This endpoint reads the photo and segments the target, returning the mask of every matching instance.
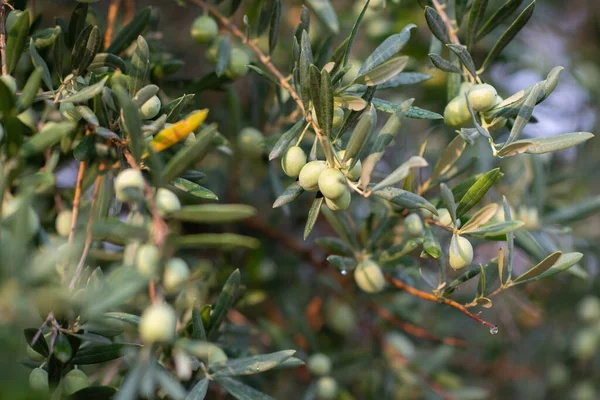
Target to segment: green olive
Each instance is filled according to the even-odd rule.
[[[349,170],[346,168],[342,168],[342,172],[352,181],[355,181],[360,178],[362,170],[362,164],[359,159],[354,166]],[[345,150],[338,151],[338,159],[342,160],[345,154]],[[350,166],[354,160],[351,158],[346,162],[346,166]]]
[[[450,246],[449,253],[449,261],[450,265],[453,269],[458,270],[470,265],[473,259],[473,248],[470,242],[465,238],[459,235],[453,235]]]
[[[353,331],[357,323],[356,316],[353,309],[348,304],[336,299],[332,299],[326,303],[325,310],[325,322],[330,329],[339,334],[343,335],[347,335]]]
[[[464,96],[459,95],[450,101],[446,107],[444,111],[444,117],[446,124],[454,128],[460,128],[466,126],[473,120],[469,112]]]
[[[27,355],[27,357],[33,361],[41,361],[45,360],[45,356],[39,353],[30,346],[27,346],[27,351],[26,349]]]
[[[409,236],[416,237],[420,237],[423,233],[423,224],[420,217],[416,213],[408,214],[404,220],[404,226]]]
[[[143,191],[145,182],[142,173],[136,169],[129,168],[120,172],[116,178],[115,183],[116,198],[121,201],[125,202],[143,199]]]
[[[159,249],[155,246],[151,244],[142,244],[138,249],[136,254],[135,263],[136,269],[142,276],[150,278],[155,277],[158,275],[159,268],[160,264],[160,254]]]
[[[85,373],[81,370],[77,369],[74,369],[70,371],[63,377],[62,382],[63,394],[70,395],[79,391],[89,386],[89,379]]]
[[[281,162],[284,173],[290,177],[298,177],[302,168],[306,165],[307,161],[307,155],[301,147],[297,146],[291,146],[286,152],[282,158]]]
[[[57,216],[55,223],[55,227],[58,234],[63,237],[68,237],[70,233],[72,220],[72,215],[73,215],[71,210],[62,210]]]
[[[578,306],[578,315],[581,320],[586,323],[592,323],[600,321],[600,300],[597,296],[589,295],[582,299]]]
[[[246,75],[248,71],[247,65],[250,64],[250,59],[245,51],[241,49],[233,48],[231,52],[226,74],[230,79],[236,79],[242,77]]]
[[[332,127],[335,129],[340,128],[344,120],[344,110],[340,107],[336,107],[334,110]]]
[[[444,226],[448,227],[452,225],[453,223],[452,218],[449,212],[446,208],[441,208],[437,210],[438,214],[438,215],[434,217],[437,221],[438,221]]]
[[[338,394],[338,385],[335,379],[331,377],[321,377],[317,382],[316,396],[318,400],[333,400],[337,398]]]
[[[161,216],[165,216],[173,212],[177,211],[181,209],[181,204],[179,198],[171,191],[167,189],[163,188],[159,188],[156,193],[155,200],[156,205]]]
[[[340,170],[333,168],[328,168],[320,173],[318,180],[318,185],[319,189],[323,195],[327,198],[331,200],[335,200],[341,197],[345,194],[348,189],[346,182],[345,176]]]
[[[459,96],[464,97],[464,94],[469,92],[469,91],[473,86],[474,85],[470,82],[462,82],[459,89]]]
[[[140,113],[142,117],[142,119],[147,120],[155,118],[160,112],[161,108],[161,102],[159,98],[155,95],[148,100],[142,105],[140,109]]]
[[[582,382],[578,382],[573,388],[569,394],[569,399],[574,400],[598,400],[596,389],[594,383],[589,381],[584,381]]]
[[[174,340],[176,333],[177,317],[173,308],[165,303],[156,303],[145,309],[141,316],[138,328],[141,339],[146,343],[163,342],[171,342]]]
[[[549,384],[549,386],[554,388],[562,386],[569,382],[569,370],[564,364],[560,363],[556,363],[551,366],[548,370],[546,374],[546,378]]]
[[[207,49],[205,54],[208,61],[212,63],[216,63],[218,59],[218,49],[220,44],[222,40],[222,36],[218,36],[212,43],[208,49]]]
[[[323,171],[327,169],[326,162],[321,160],[316,160],[307,163],[302,169],[299,174],[299,183],[304,190],[311,192],[317,192],[319,189],[318,180],[320,175]]]
[[[351,202],[351,195],[350,191],[347,187],[342,196],[337,199],[333,200],[326,197],[325,202],[329,209],[333,211],[341,211],[346,210],[349,206]]]
[[[216,21],[212,17],[205,15],[197,18],[194,22],[191,29],[191,34],[194,39],[199,43],[206,43],[210,42],[216,38],[218,34],[218,26]]]
[[[486,111],[492,108],[496,103],[497,97],[497,93],[496,89],[492,86],[488,84],[476,84],[469,90],[467,95],[470,103],[474,111]]]
[[[258,130],[254,128],[250,127],[244,127],[240,132],[238,138],[238,147],[241,153],[249,158],[256,158],[260,157],[263,153],[264,147],[264,137],[262,133]]]
[[[6,203],[2,209],[1,219],[15,221],[18,215],[17,212],[21,210],[22,207],[27,207],[27,214],[25,217],[25,225],[17,227],[19,229],[26,228],[21,232],[25,232],[27,237],[32,237],[37,233],[41,226],[39,217],[33,208],[29,205],[25,205],[24,199],[18,197],[12,199]]]
[[[354,278],[359,288],[368,293],[377,293],[382,291],[385,286],[385,278],[378,264],[371,260],[367,259],[359,263],[354,272]]]
[[[189,277],[190,273],[189,268],[186,262],[179,258],[173,258],[166,263],[163,278],[163,284],[167,292],[172,292],[185,282],[186,282]]]
[[[312,374],[319,376],[325,376],[330,374],[332,365],[330,358],[326,354],[318,353],[311,356],[308,360],[307,364],[308,368]]]
[[[49,393],[48,372],[41,368],[34,368],[31,372],[29,376],[29,385],[32,390],[37,393],[42,394],[42,393],[47,394]]]
[[[599,336],[595,330],[590,328],[586,328],[577,332],[574,338],[572,345],[572,352],[576,359],[582,361],[587,361],[592,359],[596,354],[598,350],[600,338],[597,336]]]

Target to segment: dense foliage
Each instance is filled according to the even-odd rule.
[[[555,202],[551,195],[558,165],[550,153],[576,147],[594,136],[583,131],[536,138],[523,133],[528,124],[538,122],[532,112],[556,90],[563,67],[549,69],[546,79],[507,94],[488,81],[488,71],[531,18],[537,1],[437,0],[418,2],[421,11],[414,20],[385,34],[360,62],[356,49],[365,26],[377,24],[376,10],[395,10],[399,4],[382,1],[360,3],[349,27],[341,23],[330,0],[288,4],[281,0],[243,1],[178,0],[169,6],[196,16],[191,26],[177,26],[207,50],[199,65],[211,65],[209,73],[188,79],[179,75],[184,64],[162,43],[160,15],[154,8],[129,9],[121,22],[118,1],[109,2],[106,21],[92,0],[74,2],[69,19],[35,14],[25,1],[0,2],[0,48],[5,42],[0,83],[0,325],[8,343],[24,351],[6,350],[7,377],[29,374],[29,393],[22,378],[5,385],[6,398],[99,399],[171,398],[304,399],[494,398],[487,389],[495,387],[511,395],[529,393],[469,379],[455,364],[502,357],[503,350],[492,343],[488,354],[474,356],[473,346],[482,333],[496,341],[517,323],[534,328],[541,313],[526,297],[554,279],[585,281],[590,276],[581,259],[594,243],[573,235],[566,225],[600,209],[597,197],[570,206]],[[551,360],[543,367],[549,381],[541,393],[593,400],[598,369],[593,367],[600,342],[600,299],[592,295],[565,305],[583,326],[565,337],[560,329],[542,339],[569,357]],[[404,93],[406,87],[442,79],[436,93],[440,113]],[[429,49],[420,49],[421,59],[407,56],[417,25],[428,27]],[[582,379],[570,381],[570,362],[579,366]]]

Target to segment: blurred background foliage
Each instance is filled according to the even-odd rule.
[[[343,276],[329,265],[316,265],[326,253],[314,243],[314,238],[333,233],[325,220],[319,221],[311,238],[300,244],[310,198],[295,201],[288,217],[270,207],[275,197],[266,160],[252,160],[213,153],[203,162],[207,185],[223,200],[255,205],[264,224],[252,221],[237,230],[261,239],[260,250],[199,254],[217,267],[213,282],[222,282],[238,266],[248,290],[238,305],[241,319],[269,333],[258,337],[259,343],[239,342],[243,346],[269,346],[275,349],[296,348],[301,359],[317,351],[328,354],[333,360],[333,377],[351,393],[357,386],[367,399],[379,399],[395,392],[394,398],[519,399],[596,399],[600,397],[600,306],[592,298],[600,293],[598,272],[600,212],[560,230],[545,226],[546,233],[567,247],[583,248],[582,267],[590,274],[585,280],[568,273],[504,293],[494,299],[494,308],[485,311],[486,319],[499,323],[499,335],[490,335],[488,329],[450,308],[425,302],[401,292],[388,294],[389,307],[401,314],[404,319],[440,337],[458,337],[465,341],[464,347],[453,347],[415,337],[378,318],[365,294],[358,292],[351,276]],[[566,67],[555,93],[533,113],[540,122],[527,126],[525,133],[532,136],[575,131],[597,132],[600,101],[600,2],[593,0],[538,0],[534,17],[484,77],[504,97],[542,79],[555,64]],[[267,89],[255,73],[235,82],[229,91],[207,89],[201,77],[215,68],[204,58],[207,47],[193,42],[188,30],[200,12],[197,7],[182,7],[168,0],[123,1],[130,7],[152,6],[151,32],[146,36],[150,44],[165,50],[184,64],[178,72],[162,80],[160,71],[152,71],[154,80],[172,97],[196,91],[197,108],[211,108],[210,121],[218,122],[220,131],[232,141],[242,126],[254,126],[269,135],[259,101]],[[541,164],[548,169],[547,186],[538,180],[530,156],[513,157],[499,163],[506,175],[496,190],[507,197],[520,216],[541,206],[551,211],[600,195],[598,172],[600,143],[594,139],[584,146],[549,156]],[[432,68],[427,56],[431,36],[417,0],[373,0],[351,56],[363,60],[381,40],[412,22],[418,26],[404,52],[412,57],[408,69],[434,75],[423,84],[387,91],[384,98],[398,103],[413,96],[419,106],[442,114],[446,102],[446,74]],[[0,398],[17,399],[30,370],[14,363],[25,358],[22,328],[42,323],[23,310],[21,298],[6,277],[0,283]],[[441,122],[410,120],[384,161],[382,170],[388,172],[416,151],[427,137],[429,153],[438,154],[455,134]],[[297,399],[312,379],[303,368],[297,372],[256,378],[255,387],[267,387],[275,398]],[[276,65],[289,65],[292,33],[300,16],[300,1],[285,1],[281,43],[271,58]],[[74,3],[66,0],[30,1],[41,16],[40,26],[50,26],[55,16],[69,17]],[[363,4],[358,0],[332,0],[343,33],[349,31]],[[476,168],[480,173],[492,168],[491,154],[475,146],[469,149],[477,157]],[[476,252],[483,262],[493,256],[497,245],[485,243]],[[109,0],[93,4],[101,27],[104,22]],[[311,26],[311,37],[317,44],[326,34],[317,22]],[[514,269],[523,272],[532,261],[521,251]],[[472,53],[479,61],[491,43],[484,43]],[[240,103],[239,115],[232,115],[230,104]],[[530,228],[536,230],[537,218],[529,213]],[[64,182],[73,179],[72,171],[65,171]],[[242,27],[241,13],[236,13],[235,22]],[[359,214],[362,198],[354,206]]]

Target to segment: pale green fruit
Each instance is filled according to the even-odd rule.
[[[59,108],[60,113],[64,119],[76,122],[78,122],[82,117],[78,110],[76,108],[74,104],[65,102],[61,102]]]
[[[0,80],[6,85],[13,95],[16,94],[17,90],[17,84],[15,78],[9,75],[2,75],[1,77],[0,75]]]
[[[48,372],[41,368],[36,368],[31,371],[29,378],[29,385],[32,390],[40,394],[44,393],[45,394],[49,393]]]
[[[326,197],[325,202],[329,209],[333,211],[341,211],[346,210],[349,206],[351,202],[351,195],[350,191],[347,187],[343,195],[337,199],[333,200]]]
[[[438,214],[435,218],[437,220],[444,226],[448,227],[452,225],[453,223],[452,218],[449,212],[446,208],[441,208],[437,210]]]
[[[497,93],[496,89],[492,86],[488,84],[477,84],[472,87],[469,91],[467,95],[470,103],[474,111],[486,111],[492,108],[496,103],[497,97]]]
[[[264,147],[264,137],[262,133],[258,130],[254,128],[250,127],[244,127],[240,132],[238,138],[238,147],[241,153],[249,158],[256,158],[260,157],[263,153]]]
[[[283,156],[281,162],[282,168],[285,174],[291,177],[298,177],[302,168],[306,165],[307,161],[307,156],[303,149],[298,146],[291,146],[286,152]]]
[[[117,199],[124,202],[143,199],[143,191],[145,182],[142,174],[140,171],[133,169],[125,169],[118,174],[115,181],[115,190]]]
[[[318,353],[311,356],[308,360],[307,364],[308,368],[312,374],[320,376],[325,376],[330,374],[332,364],[330,359],[326,354]]]
[[[574,400],[596,400],[598,399],[596,391],[595,386],[592,382],[585,381],[583,382],[577,383],[573,389],[570,393],[569,399]]]
[[[578,306],[578,313],[579,317],[583,322],[587,323],[591,323],[595,322],[600,321],[600,299],[593,295],[589,295],[582,299]]]
[[[589,329],[583,329],[577,332],[572,344],[572,353],[578,360],[582,361],[586,361],[591,359],[595,356],[598,349],[599,343],[599,338],[597,333],[593,329],[587,328]]]
[[[225,352],[220,348],[215,346],[209,353],[208,356],[208,364],[210,365],[222,362],[227,362],[228,358]]]
[[[444,118],[447,125],[454,128],[460,128],[466,126],[473,120],[469,112],[466,101],[464,96],[459,95],[450,101],[446,107],[444,111]]]
[[[462,82],[459,89],[459,96],[465,97],[464,96],[464,94],[469,92],[468,91],[473,87],[473,84],[469,82]]]
[[[334,112],[332,126],[335,129],[340,128],[344,120],[344,112],[342,108],[337,106],[334,110]]]
[[[248,71],[247,65],[250,64],[250,59],[245,51],[241,49],[233,48],[231,52],[226,74],[230,79],[236,79],[242,77],[246,75]]]
[[[138,328],[141,339],[146,343],[163,342],[172,342],[175,338],[176,333],[177,317],[173,308],[165,303],[158,303],[152,305],[145,309],[141,316]]]
[[[205,55],[209,62],[216,63],[218,58],[218,49],[220,44],[223,38],[219,36],[214,40],[210,46],[206,51]]]
[[[213,40],[217,37],[218,33],[218,26],[216,21],[211,17],[206,15],[197,18],[194,22],[191,29],[191,34],[194,39],[199,43],[207,43]]]
[[[339,334],[343,335],[347,335],[353,331],[357,323],[354,311],[348,304],[336,299],[332,299],[326,304],[325,311],[325,322],[330,329]]]
[[[163,188],[159,188],[156,193],[155,202],[160,214],[163,216],[181,209],[181,204],[179,198],[171,191],[167,189]]]
[[[55,227],[58,234],[63,237],[68,237],[70,233],[72,220],[72,215],[73,215],[71,210],[62,210],[57,216],[55,223]]]
[[[569,380],[569,369],[565,365],[560,363],[556,363],[549,368],[546,375],[548,383],[552,387],[559,387],[565,385]]]
[[[157,276],[159,271],[160,261],[160,254],[159,249],[155,246],[151,244],[144,244],[139,247],[136,256],[135,261],[136,269],[141,275],[149,278]]]
[[[354,272],[354,277],[358,287],[362,290],[368,293],[376,293],[380,292],[384,289],[386,281],[381,269],[378,264],[371,260],[364,260],[358,264]]]
[[[321,377],[317,382],[317,387],[316,391],[317,399],[322,400],[332,400],[337,398],[338,392],[338,385],[335,379],[331,377]]]
[[[320,173],[318,180],[318,185],[319,189],[324,196],[330,200],[334,200],[339,198],[344,195],[348,191],[347,187],[346,180],[343,173],[337,169],[333,168],[328,168]]]
[[[465,238],[459,235],[453,235],[450,245],[449,254],[449,261],[450,265],[453,269],[458,270],[470,265],[473,259],[473,248],[470,242]]]
[[[142,105],[140,109],[141,118],[147,120],[155,118],[159,113],[161,109],[161,102],[158,96],[153,96]]]
[[[360,178],[362,170],[362,164],[360,160],[358,160],[354,166],[349,170],[347,169],[349,168],[342,168],[342,172],[352,181],[354,181]],[[341,150],[338,154],[338,159],[342,160],[345,154],[345,150]],[[352,164],[353,160],[354,159],[350,159],[346,162],[346,166],[350,166]]]
[[[179,258],[173,258],[166,263],[163,278],[163,284],[167,292],[171,292],[185,282],[186,282],[190,275],[190,271],[188,266],[186,262]]]
[[[419,215],[415,213],[411,213],[405,217],[404,222],[404,226],[409,236],[418,237],[423,234],[423,224]]]
[[[30,346],[27,346],[26,353],[27,351],[27,357],[33,361],[41,361],[45,360],[45,357],[41,354],[39,353]]]
[[[389,346],[393,348],[395,352],[399,353],[408,360],[413,360],[416,356],[416,349],[414,344],[404,335],[398,332],[391,332],[385,335],[385,343]]]
[[[89,379],[85,373],[81,370],[77,369],[74,369],[70,371],[63,377],[62,382],[63,394],[70,395],[89,386]]]
[[[316,160],[307,163],[300,172],[299,177],[299,183],[304,190],[311,192],[317,192],[319,189],[318,180],[320,175],[323,171],[327,169],[326,162],[321,160]]]

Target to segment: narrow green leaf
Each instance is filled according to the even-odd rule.
[[[529,278],[530,279],[519,280],[518,284],[528,283],[532,281],[536,281],[542,279],[552,276],[568,269],[574,266],[582,259],[583,253],[573,252],[561,255],[556,262],[547,269],[536,276]]]
[[[99,53],[98,52],[87,69],[91,71],[95,71],[105,67],[111,68],[115,70],[119,70],[123,72],[123,73],[127,73],[128,69],[127,65],[124,60],[117,56],[113,54],[109,53]]]
[[[308,110],[311,98],[310,93],[310,80],[309,76],[310,67],[313,62],[313,56],[310,42],[307,31],[303,31],[302,33],[300,45],[300,58],[298,64],[298,69],[300,89],[300,95],[306,109]]]
[[[218,196],[210,190],[196,183],[181,177],[177,177],[171,182],[174,187],[196,197],[203,199],[210,200],[218,200]]]
[[[462,20],[468,9],[468,0],[454,0],[455,21],[456,20],[457,22],[457,26],[460,28],[462,21]]]
[[[204,223],[226,223],[246,219],[256,214],[256,209],[248,205],[240,204],[204,204],[200,205],[195,205],[185,206],[180,209],[169,214],[168,217],[187,222]]]
[[[457,210],[456,212],[458,219],[465,214],[483,198],[492,185],[504,175],[498,167],[486,173],[472,185],[457,205]]]
[[[386,82],[399,74],[406,66],[408,62],[408,56],[401,56],[399,57],[392,58],[364,73],[358,76],[353,82],[357,84],[364,84],[368,86],[375,86]]]
[[[339,34],[339,24],[337,16],[330,1],[331,0],[307,0],[307,3],[314,12],[320,21],[334,34]]]
[[[192,338],[199,340],[206,341],[206,333],[202,319],[200,308],[195,304],[192,313],[192,328],[193,326]]]
[[[343,160],[344,163],[351,159],[352,159],[354,165],[358,160],[358,156],[366,143],[367,143],[370,136],[377,122],[377,115],[374,107],[371,105],[368,110],[366,110],[360,118],[349,140]],[[352,165],[348,167],[352,169]]]
[[[144,139],[142,132],[142,122],[139,110],[135,105],[131,97],[125,88],[118,84],[113,86],[113,90],[118,100],[121,111],[121,127],[129,140],[128,145],[133,157],[139,162],[143,153]]]
[[[517,18],[502,35],[494,45],[492,49],[491,49],[483,63],[481,68],[485,70],[490,64],[514,38],[527,23],[533,14],[535,4],[535,0],[530,3]]]
[[[398,33],[390,36],[383,41],[364,62],[359,70],[358,75],[363,75],[395,56],[404,46],[410,38],[410,30],[417,27],[413,24],[409,24]]]
[[[242,235],[225,233],[219,234],[199,234],[180,236],[174,239],[174,245],[179,248],[189,248],[193,249],[204,248],[216,248],[229,249],[237,247],[256,249],[260,247],[260,241],[252,237]]]
[[[36,49],[33,40],[31,38],[29,47],[29,51],[32,62],[36,69],[41,69],[42,74],[41,76],[46,86],[49,90],[53,90],[53,85],[52,80],[47,64],[39,54]],[[39,88],[39,84],[38,87],[35,91],[36,93]]]
[[[475,66],[472,58],[465,46],[454,44],[448,44],[447,47],[456,54],[461,62],[466,68],[469,72],[473,78],[477,78],[477,74]]]
[[[287,131],[280,136],[273,148],[269,154],[269,159],[270,161],[283,155],[283,154],[288,148],[291,142],[294,141],[303,129],[305,124],[305,120],[300,120],[295,124]]]
[[[150,62],[150,55],[148,45],[145,39],[140,35],[137,39],[136,47],[131,58],[131,66],[129,84],[129,93],[137,93],[143,86],[148,73]]]
[[[596,196],[589,198],[580,203],[563,207],[560,208],[544,216],[543,219],[544,223],[553,224],[568,224],[582,219],[588,216],[600,211],[600,196]]]
[[[172,156],[162,172],[161,177],[161,182],[170,182],[187,170],[194,164],[200,162],[209,152],[213,145],[213,140],[217,133],[216,126],[210,125],[196,134],[196,140],[191,147],[185,147]]]
[[[236,269],[228,278],[223,287],[218,299],[214,306],[207,329],[207,338],[212,341],[216,339],[218,335],[218,330],[225,319],[228,311],[233,304],[240,286],[241,276],[239,269]]]
[[[561,258],[562,254],[560,251],[556,251],[548,256],[543,260],[529,270],[513,280],[513,283],[518,283],[521,281],[528,280],[543,273],[553,266],[557,261]]]
[[[526,149],[526,153],[531,154],[541,154],[559,151],[573,147],[578,145],[594,137],[593,133],[583,132],[570,133],[562,134],[546,138],[541,138],[529,139],[534,143]]]
[[[18,14],[15,21],[6,33],[6,41],[5,60],[2,60],[6,66],[8,74],[12,74],[16,68],[19,60],[27,44],[27,38],[30,27],[30,21],[31,19],[30,12],[28,9]]]
[[[296,181],[286,188],[284,192],[276,199],[272,207],[277,208],[285,205],[295,200],[298,196],[304,192],[304,189],[300,186],[299,182]]]
[[[67,33],[65,39],[66,43],[69,48],[73,48],[77,39],[86,26],[86,20],[88,13],[89,5],[85,3],[79,3],[76,7],[72,13],[70,17]]]
[[[354,43],[355,38],[364,16],[368,9],[371,0],[366,0],[366,1],[361,11],[354,24],[345,46],[344,48],[344,52],[341,64],[341,67],[345,67],[348,63],[350,56],[351,50]]]
[[[312,231],[320,213],[321,207],[324,201],[324,197],[318,195],[313,202],[309,211],[305,227],[303,237],[305,241]]]
[[[433,65],[437,68],[443,71],[458,74],[462,73],[461,69],[449,61],[434,53],[429,53],[429,57]]]
[[[372,190],[376,191],[383,188],[387,186],[391,186],[405,179],[413,169],[417,168],[421,168],[425,167],[429,165],[425,159],[419,156],[413,156],[397,168],[390,174],[385,178],[374,186]]]
[[[437,215],[437,209],[432,204],[422,197],[410,192],[400,189],[392,187],[387,187],[387,188],[373,192],[374,195],[406,209],[425,209]]]
[[[69,397],[70,400],[97,400],[114,399],[118,389],[110,386],[95,386],[90,386],[77,391],[70,396]]]
[[[59,102],[74,103],[86,102],[89,100],[102,93],[108,79],[108,75],[100,81],[90,86],[86,87],[71,95],[61,99]]]
[[[499,207],[496,203],[492,203],[485,206],[478,211],[460,228],[459,233],[461,234],[468,233],[478,228],[482,225],[490,221],[498,211]]]
[[[433,7],[426,6],[424,12],[426,21],[429,28],[436,38],[440,40],[442,43],[447,44],[451,42],[448,31],[441,16],[439,14]]]
[[[470,11],[468,22],[467,31],[467,41],[466,39],[467,48],[470,49],[475,42],[477,32],[482,21],[487,7],[488,0],[474,0],[471,6]]]
[[[281,12],[282,4],[281,0],[275,0],[273,4],[269,26],[269,55],[273,52],[276,46],[279,37],[280,29]]]
[[[421,239],[411,239],[391,247],[385,250],[381,255],[379,259],[380,263],[384,263],[396,260],[399,258],[409,254],[418,248],[421,242]]]
[[[116,54],[117,55],[127,48],[145,29],[151,17],[151,7],[146,7],[138,12],[128,24],[120,30],[106,51],[108,53]]]
[[[533,141],[527,140],[520,140],[512,143],[504,147],[496,153],[500,157],[508,157],[527,152],[528,149],[534,145]]]
[[[327,252],[337,255],[344,256],[352,256],[353,254],[352,248],[342,240],[336,237],[321,237],[316,239],[315,238],[315,243],[320,246],[327,250]]]
[[[102,39],[100,33],[98,26],[88,26],[80,34],[76,41],[72,51],[71,66],[75,74],[82,75],[87,69],[100,49]]]
[[[216,379],[216,383],[226,390],[229,394],[238,400],[274,400],[273,398],[239,381],[229,377],[223,376]],[[320,1],[326,1],[324,0],[312,0],[313,2]]]
[[[440,156],[435,166],[429,179],[433,182],[435,179],[444,174],[451,168],[453,167],[458,160],[462,154],[466,146],[466,142],[461,137],[457,135],[448,145],[444,150]]]
[[[531,91],[523,104],[520,109],[516,119],[511,130],[509,137],[505,143],[503,148],[512,143],[517,139],[529,121],[532,115],[535,104],[539,94],[542,92],[543,88],[542,84],[537,84]]]
[[[296,350],[285,350],[278,352],[262,355],[240,358],[227,361],[212,365],[210,368],[213,377],[226,376],[235,376],[250,375],[264,372],[274,368],[284,362],[295,354]]]
[[[443,202],[451,217],[453,222],[454,226],[458,226],[457,221],[456,209],[457,207],[455,202],[455,198],[453,192],[448,188],[446,184],[442,183],[440,186],[440,190]]]
[[[483,225],[477,228],[463,233],[473,236],[485,239],[494,239],[510,233],[515,231],[522,227],[525,224],[521,221],[512,220],[514,221],[499,222]]]
[[[20,154],[22,157],[26,157],[41,153],[43,152],[51,146],[59,142],[61,138],[71,133],[76,128],[77,124],[71,121],[65,121],[57,123],[46,124],[42,130],[33,136],[21,146]]]
[[[40,88],[43,74],[43,70],[40,68],[36,68],[31,74],[28,79],[17,101],[17,112],[21,112],[26,110],[34,103],[37,93]]]
[[[102,363],[123,357],[123,351],[128,348],[132,348],[141,347],[141,345],[132,343],[110,343],[112,344],[87,346],[80,349],[72,361],[74,365],[85,365]]]
[[[28,345],[34,349],[38,353],[45,357],[49,357],[49,348],[44,336],[41,333],[38,337],[35,343],[36,344],[32,344],[33,340],[38,333],[38,329],[32,328],[28,328],[24,330],[24,334]]]
[[[479,41],[507,19],[512,13],[518,9],[521,4],[522,4],[523,0],[508,0],[488,19],[484,25],[478,32],[475,40]]]
[[[208,390],[209,382],[208,378],[204,377],[194,385],[194,386],[185,398],[185,400],[204,400],[206,396]]]
[[[220,77],[225,73],[229,63],[231,56],[231,45],[229,35],[224,35],[219,43],[217,51],[217,62],[215,66],[215,72],[218,77]]]
[[[320,95],[319,107],[321,111],[317,114],[320,119],[318,119],[319,125],[325,136],[330,137],[332,132],[334,105],[334,94],[329,73],[325,70],[321,70]]]

